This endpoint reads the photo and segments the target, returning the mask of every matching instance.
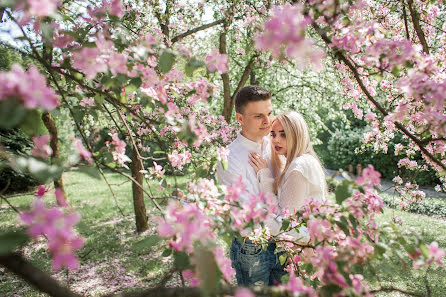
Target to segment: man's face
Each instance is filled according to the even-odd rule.
[[[247,138],[253,141],[259,141],[270,132],[271,121],[272,115],[272,107],[271,100],[263,100],[259,101],[249,102],[244,108],[243,113],[236,113],[236,117],[242,128],[242,134]]]

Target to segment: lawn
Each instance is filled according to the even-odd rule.
[[[117,173],[106,172],[108,180],[112,184],[117,197],[116,202],[104,181],[95,179],[80,172],[74,171],[65,174],[64,179],[70,204],[81,213],[82,219],[76,229],[87,241],[79,253],[81,264],[80,270],[75,272],[60,271],[55,273],[51,270],[49,254],[45,250],[45,243],[43,239],[28,245],[24,250],[25,255],[35,264],[69,286],[76,292],[90,296],[97,296],[107,293],[119,292],[122,288],[144,288],[156,286],[171,266],[171,258],[161,256],[164,246],[156,246],[151,249],[135,244],[156,231],[154,217],[159,214],[148,199],[146,203],[151,228],[142,234],[136,234],[133,213],[133,204],[131,194],[131,183]],[[412,228],[426,240],[438,242],[441,247],[446,248],[446,220],[428,216],[387,209],[377,218],[380,223],[391,220],[395,214],[403,220],[402,231]],[[394,256],[389,260],[378,261],[374,264],[376,272],[369,272],[379,276],[383,285],[418,291],[422,295],[424,288],[424,271],[419,271],[399,263]],[[45,296],[0,267],[0,296]],[[0,232],[22,227],[16,213],[3,202],[0,206]],[[429,271],[427,275],[431,285],[432,296],[444,297],[446,290],[446,273],[444,269]],[[27,210],[34,199],[32,195],[10,197],[10,202],[21,211]],[[180,284],[179,278],[176,274],[167,286],[175,286]],[[177,177],[179,186],[184,187],[186,177]],[[53,195],[48,195],[44,200],[51,204],[55,200]],[[401,294],[386,293],[378,296],[405,296]],[[152,189],[156,191],[157,184],[153,182]],[[124,216],[120,213],[117,205],[122,209]],[[394,262],[398,265],[389,265]]]

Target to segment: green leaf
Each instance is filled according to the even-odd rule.
[[[213,253],[207,248],[202,247],[198,246],[195,251],[196,254],[200,256],[196,258],[196,265],[198,273],[198,276],[200,280],[200,286],[205,296],[214,296],[217,288],[218,276],[217,272],[219,271]]]
[[[287,260],[288,257],[286,253],[284,253],[279,256],[280,264],[283,265],[284,265]]]
[[[43,122],[41,117],[41,113],[37,110],[31,110],[25,117],[20,125],[20,128],[29,136],[48,134],[48,132]]]
[[[165,50],[164,50],[161,55],[159,59],[159,68],[162,73],[166,73],[170,71],[172,68],[174,64],[175,60],[175,56],[171,51]]]
[[[290,220],[284,219],[282,221],[281,229],[279,230],[287,230],[290,224]]]
[[[178,268],[180,270],[184,270],[190,268],[190,259],[188,255],[184,252],[180,252],[174,251],[174,266]]]
[[[336,198],[336,202],[341,205],[343,201],[352,196],[353,189],[352,188],[352,182],[347,180],[343,180],[336,188],[335,193]]]
[[[96,179],[101,179],[101,176],[99,171],[97,167],[93,166],[79,166],[79,171],[84,173]]]
[[[425,258],[429,258],[429,251],[427,247],[423,244],[422,245],[421,243],[419,247],[421,252]]]
[[[319,296],[324,297],[331,297],[335,294],[340,292],[341,290],[342,292],[342,288],[336,285],[332,284],[324,286],[320,289]]]
[[[172,249],[168,248],[164,250],[161,256],[163,257],[167,257],[171,255],[172,253]]]
[[[0,101],[0,128],[10,129],[16,127],[23,119],[27,113],[27,111],[24,106],[14,99],[8,99],[10,100]]]
[[[394,66],[392,70],[392,74],[397,77],[398,77],[402,69],[403,68],[399,65],[395,65],[397,66]]]
[[[195,70],[199,68],[203,67],[206,65],[205,62],[194,57],[192,57],[187,63],[185,67],[185,72],[187,76],[192,77]]]
[[[134,85],[136,88],[140,88],[141,84],[142,86],[142,81],[140,77],[136,77],[130,80],[130,84]]]
[[[104,100],[104,95],[100,94],[96,94],[94,98],[95,104],[99,106],[103,104]]]
[[[50,165],[40,160],[33,158],[18,157],[15,161],[15,165],[19,171],[28,173],[34,177],[39,183],[44,184],[48,183],[54,180],[59,178],[63,171],[62,167],[55,165]]]
[[[228,161],[226,160],[222,160],[221,163],[223,169],[226,170],[228,169]]]
[[[6,255],[12,252],[16,249],[21,247],[24,246],[29,239],[29,237],[25,232],[24,230],[19,230],[17,231],[11,231],[4,233],[0,234],[0,256],[5,255]]]
[[[157,244],[161,239],[159,236],[155,235],[152,235],[136,243],[132,246],[136,249],[140,250],[145,249],[149,249],[153,246]]]

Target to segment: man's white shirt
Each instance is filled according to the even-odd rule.
[[[269,164],[270,156],[270,150],[269,137],[264,137],[261,143],[254,142],[245,137],[239,132],[236,139],[228,146],[229,151],[228,160],[228,168],[224,170],[219,162],[218,165],[216,175],[219,183],[225,185],[230,185],[242,175],[242,182],[246,185],[246,189],[248,193],[256,194],[260,191],[260,187],[256,173],[253,167],[249,163],[249,154],[252,152],[256,152],[265,159]],[[242,199],[247,198],[243,194]]]

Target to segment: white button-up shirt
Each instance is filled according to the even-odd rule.
[[[256,195],[261,190],[257,176],[257,175],[254,169],[249,163],[249,154],[252,152],[256,152],[265,159],[269,164],[270,158],[270,152],[269,137],[264,137],[261,144],[250,140],[243,136],[239,132],[236,139],[228,146],[229,151],[228,160],[228,166],[227,170],[222,169],[222,164],[218,163],[216,175],[219,183],[225,185],[232,184],[234,180],[242,176],[242,180],[245,185],[248,192]],[[246,197],[242,197],[242,199]]]

